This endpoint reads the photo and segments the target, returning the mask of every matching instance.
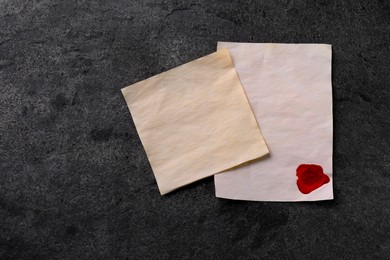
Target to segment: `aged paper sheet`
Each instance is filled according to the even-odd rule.
[[[153,170],[161,195],[165,194],[180,187],[246,162],[266,155],[268,150],[240,82],[228,51],[223,49],[214,53],[122,89],[127,104]]]
[[[218,49],[227,48],[231,55],[235,67],[270,151],[270,155],[260,160],[215,175],[216,196],[230,199],[264,201],[308,201],[333,199],[332,179],[332,146],[333,138],[332,105],[331,68],[331,46],[323,44],[278,44],[238,43],[218,42]],[[311,164],[320,165],[330,180],[317,189],[307,194],[303,194],[297,187],[297,167],[302,164]]]

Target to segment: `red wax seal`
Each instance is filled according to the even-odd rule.
[[[329,177],[325,174],[324,175],[323,169],[320,165],[310,164],[302,164],[300,165],[299,165],[296,171],[296,176],[298,177],[297,182],[298,189],[304,194],[307,194],[317,189],[330,181]]]

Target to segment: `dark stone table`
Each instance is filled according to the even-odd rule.
[[[385,0],[330,1],[249,1],[212,0],[192,1],[112,0],[108,1],[66,0],[0,0],[0,259],[385,259],[390,257],[390,2]],[[232,201],[215,198],[212,177],[162,197],[159,193],[153,174],[128,110],[120,92],[120,88],[215,51],[217,41],[305,43],[327,43],[333,45],[334,145],[334,201],[307,203],[272,203]]]

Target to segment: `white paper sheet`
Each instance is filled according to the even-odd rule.
[[[214,53],[175,68],[130,86],[122,89],[122,91],[156,178],[159,189],[162,195],[185,185],[254,159],[261,157],[269,153],[261,134],[255,118],[235,70],[229,53],[225,48]]]
[[[218,42],[218,49],[227,48],[231,55],[235,67],[270,151],[270,156],[260,160],[215,175],[216,196],[221,198],[262,201],[308,201],[333,199],[332,176],[332,145],[333,139],[332,106],[331,67],[331,46],[323,44],[278,44],[236,43]],[[296,168],[301,164],[316,164],[322,166],[325,174],[329,176],[330,181],[307,195],[300,192],[297,186]]]

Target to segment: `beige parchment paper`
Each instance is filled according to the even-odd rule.
[[[215,175],[216,196],[230,199],[264,201],[308,201],[333,199],[332,156],[333,132],[331,72],[331,46],[324,44],[275,44],[218,42],[218,48],[228,48],[237,72],[268,146],[270,154],[262,159]],[[296,183],[296,169],[301,164],[317,164],[322,166],[325,174],[329,176],[330,182],[308,194],[302,194],[298,189]]]
[[[229,53],[225,48],[216,52],[122,89],[123,94],[154,173],[161,195],[168,193],[180,187],[246,162],[266,155],[268,150],[230,57]]]

